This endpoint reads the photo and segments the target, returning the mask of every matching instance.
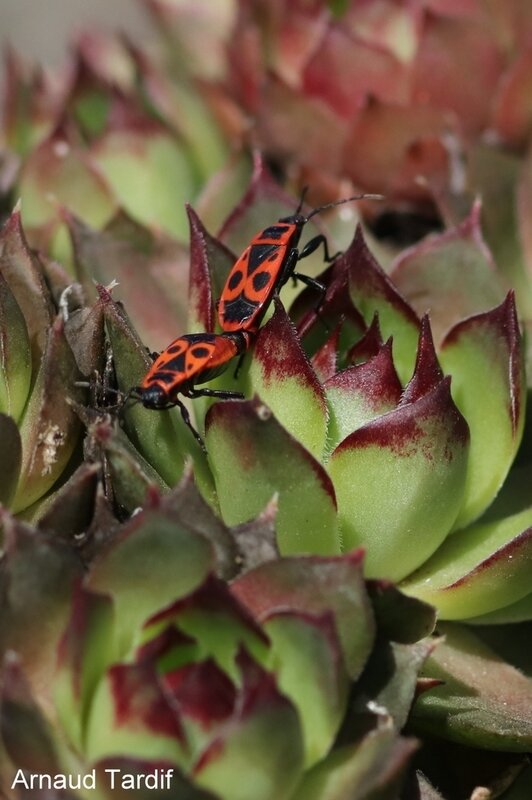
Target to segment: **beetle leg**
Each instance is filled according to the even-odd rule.
[[[212,397],[222,399],[243,399],[244,397],[243,393],[226,390],[218,390],[205,388],[203,389],[190,389],[186,396],[193,398],[202,397],[200,396]]]
[[[326,238],[323,234],[319,234],[307,242],[306,244],[299,253],[298,260],[307,257],[317,250],[320,245],[323,245],[324,251],[324,261],[331,262],[335,260],[341,254],[341,250],[331,256],[328,249],[328,242]]]
[[[178,406],[183,420],[186,425],[187,426],[198,443],[203,452],[207,455],[207,451],[203,439],[194,427],[191,422],[189,413],[186,407],[177,397],[174,404]]]
[[[326,291],[326,287],[319,281],[309,276],[294,272],[293,277],[297,280],[299,280],[307,286],[313,288],[317,291],[322,295],[324,295]],[[321,306],[321,300],[320,303]]]

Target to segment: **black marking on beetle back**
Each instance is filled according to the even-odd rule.
[[[242,322],[249,318],[255,311],[259,304],[246,299],[242,293],[236,298],[230,302],[226,302],[224,309],[224,318],[226,322]]]
[[[180,354],[161,365],[160,370],[176,373],[184,373],[186,366],[186,353],[180,353]],[[159,375],[159,372],[155,373]]]
[[[242,280],[243,274],[241,270],[236,270],[230,277],[228,283],[228,288],[232,291],[238,287]]]
[[[278,239],[282,238],[285,232],[289,229],[287,225],[273,225],[263,230],[259,238],[265,238]]]
[[[272,245],[254,245],[251,247],[248,268],[248,274],[251,274],[261,266],[265,260],[274,255],[277,254],[279,246],[274,244]]]
[[[182,343],[177,343],[172,345],[171,345],[166,349],[166,353],[171,354],[179,353],[183,350],[183,346]]]
[[[192,355],[196,358],[201,359],[206,358],[210,355],[211,351],[207,348],[203,346],[196,346],[191,349]]]
[[[167,385],[174,383],[176,378],[175,373],[171,372],[161,371],[157,371],[150,380],[150,384],[158,382]]]
[[[259,292],[267,286],[270,280],[271,276],[269,272],[257,272],[253,277],[252,281],[253,285],[253,289],[257,292]]]

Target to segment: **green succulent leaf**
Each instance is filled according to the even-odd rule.
[[[324,386],[330,414],[327,445],[333,449],[351,433],[368,422],[394,409],[399,403],[403,391],[394,367],[392,356],[392,344],[390,339],[386,344],[381,346],[377,354],[363,363],[350,367],[335,374],[326,381]]]
[[[178,516],[190,529],[203,536],[210,542],[213,548],[216,564],[216,572],[217,576],[229,581],[241,567],[238,536],[227,528],[219,517],[214,512],[201,495],[196,485],[192,469],[188,467],[181,482],[169,492],[161,501],[161,507],[171,514]],[[263,534],[261,526],[271,524],[269,509],[256,520],[250,521],[248,530],[250,537]]]
[[[492,310],[467,319],[455,326],[449,333],[442,344],[440,358],[444,370],[453,376],[452,389],[453,399],[467,420],[471,433],[471,442],[463,503],[454,528],[462,528],[481,514],[491,502],[500,488],[515,457],[523,432],[525,404],[525,383],[520,336],[513,296],[511,292],[502,304]]]
[[[406,576],[436,550],[450,530],[460,507],[466,470],[469,438],[467,424],[451,399],[448,379],[444,379],[424,395],[368,423],[347,437],[333,452],[328,467],[336,492],[341,533],[346,549],[362,545],[368,547],[366,571],[369,577],[383,577],[398,580]]]
[[[5,656],[2,671],[2,688],[0,698],[0,735],[11,761],[16,767],[35,773],[52,773],[60,770],[56,745],[50,725],[32,696],[31,687],[26,679],[18,656],[12,652]]]
[[[53,311],[51,298],[47,289],[41,264],[31,252],[21,225],[20,210],[18,206],[9,217],[0,234],[0,271],[22,313],[27,331],[25,335],[23,329],[17,324],[23,340],[17,347],[23,346],[25,336],[29,338],[33,366],[36,368],[46,347],[48,331],[53,319]],[[23,357],[19,368],[26,370],[26,358],[22,353]]]
[[[0,440],[2,443],[2,456],[0,468],[0,503],[8,507],[16,491],[19,478],[22,459],[22,445],[20,435],[15,421],[10,417],[4,414],[0,414]]]
[[[84,306],[66,314],[65,323],[65,336],[71,348],[80,371],[86,379],[93,378],[95,371],[101,375],[104,370],[105,348],[103,308],[101,303],[97,302],[92,306]]]
[[[379,634],[383,637],[402,644],[412,644],[430,635],[434,629],[436,618],[436,608],[416,598],[410,597],[402,592],[392,582],[380,580],[369,580],[366,584],[375,615]]]
[[[374,642],[375,626],[371,607],[366,592],[362,574],[363,555],[360,551],[338,557],[294,557],[268,562],[246,573],[232,583],[231,590],[260,622],[275,613],[292,612],[295,616],[311,614],[319,617],[332,612],[343,655],[349,676],[354,680],[360,675]]]
[[[109,597],[88,592],[79,585],[74,593],[71,616],[58,648],[58,668],[53,687],[54,703],[61,723],[70,740],[79,751],[83,750],[85,726],[92,698],[97,685],[113,658],[113,612],[112,603]]]
[[[147,662],[137,664],[113,664],[107,671],[97,688],[91,704],[88,718],[84,751],[88,760],[95,761],[111,754],[122,754],[126,756],[158,761],[168,760],[179,765],[185,740],[179,717],[170,703],[159,680],[154,666]]]
[[[78,218],[65,213],[73,248],[75,270],[88,295],[95,294],[93,280],[108,285],[116,280],[120,298],[134,319],[140,335],[153,349],[164,347],[174,338],[177,329],[185,328],[187,316],[186,296],[188,257],[183,246],[164,234],[153,232],[122,212],[114,217],[103,230],[95,230]]]
[[[332,614],[317,616],[300,612],[277,612],[264,619],[264,629],[271,642],[271,654],[268,665],[276,674],[279,687],[292,701],[299,711],[305,744],[305,767],[310,766],[320,760],[330,749],[344,716],[349,685],[348,677],[343,660]]]
[[[22,204],[22,216],[25,227],[30,234],[44,236],[47,243],[53,236],[52,249],[62,263],[70,262],[70,250],[65,230],[58,236],[58,229],[61,223],[60,205],[66,207],[71,212],[96,228],[102,227],[114,216],[118,209],[117,204],[96,163],[89,154],[71,125],[60,125],[28,156],[20,172],[18,190]]]
[[[211,545],[205,538],[183,525],[178,514],[174,514],[169,510],[158,510],[156,506],[133,516],[120,533],[95,561],[87,580],[88,588],[96,592],[110,594],[115,604],[118,648],[120,654],[126,652],[139,635],[140,626],[149,616],[177,598],[188,594],[201,584],[213,566],[213,554]],[[157,575],[157,580],[146,580]]]
[[[381,716],[388,715],[398,733],[405,725],[417,692],[418,677],[422,666],[434,648],[434,642],[427,640],[409,645],[388,642],[380,638],[372,652],[358,686],[363,698],[372,698],[366,707]],[[354,711],[360,710],[355,706]]]
[[[210,658],[236,683],[240,674],[236,664],[237,654],[242,646],[258,660],[263,661],[266,657],[266,637],[247,611],[228,590],[224,583],[213,577],[208,577],[202,584],[152,617],[146,622],[143,632],[143,642],[148,641],[169,626],[179,629],[182,633],[198,640],[199,644],[198,650],[200,659]]]
[[[17,421],[21,416],[30,390],[32,368],[31,347],[27,327],[20,308],[4,277],[0,274],[0,411],[9,415]]]
[[[158,493],[163,494],[169,492],[169,487],[151,465],[147,462],[121,430],[111,424],[105,417],[103,420],[92,424],[88,430],[90,440],[101,447],[101,454],[106,460],[111,481],[113,497],[120,508],[131,514],[138,508],[143,506],[152,497]]]
[[[22,443],[22,464],[17,490],[12,506],[16,513],[28,507],[50,489],[61,475],[71,456],[78,441],[80,430],[79,420],[69,401],[78,402],[83,398],[83,390],[74,384],[81,377],[73,355],[66,339],[63,318],[58,316],[49,330],[47,344],[31,396],[20,425],[20,432]]]
[[[349,284],[351,296],[355,305],[361,312],[368,325],[378,312],[380,327],[385,340],[393,335],[394,347],[394,363],[400,378],[404,384],[413,372],[419,333],[419,319],[410,305],[406,302],[380,267],[368,248],[359,226],[352,243],[343,256],[349,266]]]
[[[187,206],[187,211],[190,229],[190,262],[188,323],[191,330],[205,331],[209,332],[215,330],[214,311],[214,296],[219,297],[222,291],[228,274],[235,260],[234,255],[217,240],[210,235],[192,207]]]
[[[278,509],[276,527],[280,551],[284,554],[307,552],[328,554],[341,552],[337,531],[336,502],[332,484],[325,471],[318,461],[280,425],[267,407],[258,400],[240,402],[235,401],[218,403],[209,410],[206,421],[206,442],[222,516],[227,525],[236,525],[250,520],[262,511],[274,494],[278,493]]]
[[[110,187],[119,205],[138,222],[165,232],[180,240],[185,240],[187,235],[186,220],[182,210],[184,204],[195,192],[195,179],[185,152],[177,140],[162,127],[152,122],[147,121],[108,131],[92,147],[91,156]]]
[[[445,633],[445,641],[438,644],[422,671],[425,676],[442,680],[443,684],[421,695],[414,706],[411,719],[415,727],[474,747],[491,748],[504,751],[529,752],[532,735],[532,681],[500,658],[470,630],[463,626],[448,623],[442,625],[438,632]]]
[[[0,633],[0,646],[2,651],[13,650],[21,657],[28,680],[39,694],[47,697],[55,670],[57,645],[68,618],[71,593],[73,586],[82,577],[82,563],[72,547],[43,531],[39,531],[17,520],[4,510],[0,510],[0,520],[4,536],[5,557],[0,575],[0,595],[2,599],[2,627]]]
[[[397,797],[412,755],[418,746],[415,740],[400,738],[392,729],[370,732],[361,742],[335,749],[330,755],[306,774],[292,800],[344,800],[348,797],[363,800],[393,800]]]
[[[530,565],[532,541],[532,509],[528,509],[506,518],[492,522],[475,524],[455,536],[449,537],[425,564],[401,584],[401,588],[409,594],[436,605],[443,619],[462,619],[482,615],[510,605],[524,599],[530,592]]]
[[[528,594],[512,603],[480,615],[468,618],[468,622],[479,625],[487,625],[512,624],[529,621],[532,617],[532,594]]]
[[[278,508],[276,497],[275,496],[255,519],[232,528],[231,535],[238,548],[238,561],[241,565],[239,572],[245,572],[271,560],[279,558],[279,553],[275,528]]]
[[[288,699],[277,689],[273,676],[264,671],[243,652],[239,658],[239,665],[242,675],[242,702],[230,722],[221,733],[203,753],[194,770],[194,776],[199,785],[214,791],[224,800],[249,800],[250,796],[257,800],[290,800],[303,768],[304,749],[298,713]]]
[[[515,287],[520,311],[526,319],[531,317],[532,309],[530,282],[523,246],[519,204],[513,201],[501,203],[501,197],[513,198],[516,194],[522,176],[521,163],[517,155],[504,150],[491,147],[482,142],[476,144],[471,150],[468,166],[469,177],[482,198],[482,229],[499,269],[502,273],[507,287]]]
[[[279,300],[275,299],[276,310],[272,318],[262,327],[256,340],[248,377],[251,388],[271,410],[281,425],[317,459],[322,457],[326,441],[327,427],[327,409],[323,390],[299,343],[295,329],[283,309]]]
[[[419,316],[430,312],[431,325],[435,338],[439,342],[450,328],[465,318],[479,313],[500,303],[504,297],[504,291],[500,277],[496,271],[492,256],[483,239],[480,224],[481,205],[478,201],[474,204],[469,216],[458,226],[442,233],[426,237],[421,243],[403,252],[395,262],[390,276],[397,288],[412,304]]]
[[[70,542],[77,536],[85,534],[92,520],[98,483],[98,478],[101,468],[99,464],[91,463],[81,463],[65,483],[24,511],[23,516],[26,521],[30,521],[43,531],[47,531]]]

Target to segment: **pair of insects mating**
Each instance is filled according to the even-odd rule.
[[[323,246],[325,262],[331,262],[338,254],[330,256],[326,238],[321,234],[314,237],[299,251],[298,244],[304,227],[312,217],[324,210],[345,203],[364,198],[381,199],[375,195],[358,195],[315,208],[307,216],[301,213],[305,194],[304,190],[295,214],[283,218],[259,232],[232,267],[218,303],[218,318],[222,334],[206,333],[186,334],[176,339],[157,356],[139,386],[132,388],[123,399],[133,398],[149,409],[163,410],[175,406],[180,408],[183,419],[203,449],[203,441],[191,423],[188,412],[179,395],[191,398],[203,396],[225,399],[243,399],[241,393],[197,387],[222,373],[234,357],[243,355],[249,347],[275,294],[292,277],[324,293],[325,287],[313,278],[296,272],[297,262]]]

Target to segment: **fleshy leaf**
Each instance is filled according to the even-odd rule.
[[[424,667],[423,675],[442,679],[444,683],[419,697],[412,713],[411,720],[416,727],[470,746],[525,753],[530,750],[532,735],[532,681],[500,658],[467,628],[454,624],[441,625],[441,632],[445,634],[445,641],[437,646]]]
[[[356,679],[362,670],[373,644],[374,636],[374,620],[362,577],[362,552],[356,552],[346,556],[328,558],[310,557],[292,557],[266,563],[245,574],[232,583],[231,590],[259,621],[280,612],[321,615],[329,613],[333,615],[348,673],[352,679]]]
[[[52,732],[47,721],[32,696],[31,689],[24,675],[18,656],[11,652],[5,656],[2,672],[2,690],[0,698],[0,731],[4,746],[13,764],[17,767],[36,773],[53,773],[59,770],[59,764]]]
[[[410,759],[417,748],[416,740],[400,738],[393,730],[372,731],[359,743],[335,749],[329,756],[307,773],[294,796],[293,800],[344,800],[349,797],[371,800],[393,800],[397,798]]]
[[[327,410],[323,390],[313,370],[298,341],[295,329],[284,311],[280,302],[276,298],[275,303],[276,307],[274,315],[262,328],[256,340],[249,372],[249,381],[252,389],[269,407],[277,419],[294,438],[303,444],[315,458],[321,458],[325,445],[327,425]]]
[[[302,612],[281,612],[272,614],[264,620],[264,628],[271,642],[271,653],[268,665],[276,674],[279,687],[292,701],[299,711],[305,747],[305,766],[309,767],[325,756],[331,747],[344,716],[349,684],[332,613],[325,613],[320,617]]]
[[[0,414],[0,440],[2,444],[2,457],[0,467],[0,503],[8,507],[17,489],[22,459],[22,445],[20,435],[15,421],[10,417],[4,414]]]
[[[353,241],[343,257],[349,262],[350,278],[350,290],[353,301],[369,325],[376,313],[378,313],[380,329],[385,340],[393,335],[394,347],[394,363],[400,378],[404,382],[409,378],[413,370],[419,332],[419,320],[410,305],[404,300],[372,256],[365,242],[360,228],[358,228]]]
[[[424,602],[410,597],[402,592],[392,583],[386,581],[372,580],[366,582],[367,589],[372,603],[380,635],[395,642],[406,644],[414,643],[432,633],[436,619],[436,609]]]
[[[112,635],[113,613],[111,600],[107,597],[88,592],[78,586],[74,592],[71,615],[58,649],[58,670],[54,680],[54,703],[63,728],[76,748],[82,752],[85,732],[84,727],[94,691],[106,668],[111,662],[113,655]]]
[[[273,676],[263,670],[245,654],[241,652],[238,661],[242,676],[242,698],[235,715],[220,735],[203,753],[194,770],[194,778],[200,785],[213,790],[224,800],[269,800],[274,797],[278,800],[289,800],[300,777],[303,765],[303,747],[299,716],[289,700],[277,689]]]
[[[527,243],[526,219],[521,219],[518,190],[520,179],[523,174],[521,161],[516,155],[484,144],[477,144],[472,148],[468,162],[468,178],[482,197],[482,229],[490,249],[507,288],[515,288],[520,313],[528,319],[532,314],[532,305],[530,283],[523,246]],[[501,203],[501,196],[518,197],[518,203],[512,202]]]
[[[186,294],[188,261],[183,246],[161,233],[154,233],[123,214],[116,217],[101,231],[95,230],[76,217],[66,214],[70,235],[72,239],[76,272],[88,292],[94,292],[93,279],[106,285],[116,280],[119,285],[117,293],[134,319],[140,334],[152,349],[164,347],[175,338],[176,330],[186,326],[187,310],[185,298]]]
[[[213,565],[212,547],[203,536],[197,534],[181,523],[179,515],[153,508],[135,515],[93,564],[87,580],[89,588],[94,591],[109,594],[115,602],[117,626],[117,637],[121,654],[138,638],[141,623],[151,614],[176,598],[187,594],[201,583]],[[146,581],[152,575],[157,575],[157,581]]]
[[[49,331],[47,344],[29,403],[25,410],[20,429],[23,454],[21,472],[16,495],[13,501],[13,509],[18,512],[26,508],[50,489],[62,473],[76,445],[80,431],[79,421],[69,401],[81,401],[84,390],[74,385],[80,376],[73,354],[66,340],[62,317],[58,316]]]
[[[452,375],[452,390],[453,398],[466,419],[471,431],[471,444],[466,479],[464,501],[454,527],[461,528],[480,515],[492,501],[500,488],[515,457],[522,436],[524,421],[525,387],[520,336],[513,295],[511,292],[504,302],[492,310],[465,320],[451,330],[442,344],[440,359],[444,370]]]
[[[440,617],[446,619],[462,619],[476,616],[500,609],[522,599],[530,593],[530,566],[532,555],[532,512],[530,508],[515,515],[489,523],[478,523],[447,539],[426,563],[402,584],[404,591],[433,604],[438,608]]]
[[[90,707],[85,744],[85,754],[91,760],[95,760],[117,752],[132,757],[171,761],[179,764],[181,752],[184,745],[184,736],[178,714],[166,695],[153,665],[145,662],[139,664],[115,664],[109,668],[97,689]]]
[[[41,245],[49,244],[61,222],[59,203],[96,228],[102,227],[117,212],[117,204],[101,173],[71,126],[60,126],[31,153],[26,160],[20,174],[18,189],[21,198],[23,222],[32,241],[38,240]],[[54,242],[54,253],[64,263],[70,258],[66,238]]]
[[[30,250],[21,225],[20,210],[18,206],[8,219],[0,235],[0,269],[3,277],[11,290],[24,318],[31,347],[33,364],[37,365],[46,345],[48,330],[53,318],[51,298],[47,290],[41,266]]]
[[[424,19],[423,34],[420,39],[420,45],[415,57],[412,89],[414,98],[430,97],[430,106],[438,107],[455,112],[464,131],[469,134],[480,133],[489,120],[489,102],[503,64],[501,51],[488,30],[483,26],[465,18],[455,19],[451,16],[427,13]],[[474,74],[478,78],[474,87],[463,77]]]
[[[435,339],[439,342],[450,327],[463,319],[500,303],[505,295],[491,255],[482,237],[480,226],[481,205],[477,202],[473,207],[470,215],[457,227],[442,234],[429,236],[420,243],[402,253],[396,261],[390,275],[398,289],[410,302],[420,317],[428,311]]]
[[[260,513],[274,494],[278,492],[278,509],[276,527],[280,551],[284,554],[302,552],[337,553],[341,550],[337,533],[336,502],[332,483],[320,463],[280,425],[267,407],[258,400],[240,402],[220,402],[211,408],[206,419],[206,442],[223,520],[229,525],[235,525],[248,521]]]
[[[241,645],[258,660],[264,662],[267,652],[267,638],[244,605],[238,602],[225,583],[209,575],[200,585],[185,596],[177,600],[148,619],[143,629],[143,642],[149,641],[166,628],[176,628],[182,633],[199,642],[200,653],[203,658],[212,658],[221,669],[237,684],[239,677],[235,661]]]
[[[162,230],[180,240],[185,240],[187,236],[186,220],[183,211],[184,203],[191,199],[195,189],[192,171],[182,147],[163,127],[151,122],[140,122],[110,130],[100,138],[91,150],[91,156],[113,191],[119,205],[137,221],[158,230]]]
[[[328,433],[328,445],[333,449],[351,433],[366,423],[393,409],[398,405],[402,392],[402,387],[394,367],[392,356],[392,344],[390,340],[381,347],[378,354],[361,364],[342,370],[325,382],[324,387],[330,411],[330,417]]]
[[[366,573],[370,577],[382,577],[399,580],[418,566],[437,549],[453,525],[461,503],[467,462],[469,435],[466,422],[450,398],[449,379],[444,379],[426,394],[368,423],[347,437],[333,452],[328,468],[335,487],[340,525],[345,548],[367,545]]]
[[[504,141],[514,147],[524,147],[532,131],[532,106],[530,100],[532,93],[532,52],[529,48],[521,52],[510,65],[503,78],[498,84],[493,110],[493,126]]]
[[[448,155],[441,137],[449,128],[449,118],[442,110],[427,103],[404,106],[394,103],[385,103],[371,96],[359,111],[350,128],[343,154],[344,170],[355,184],[367,190],[388,193],[396,192],[402,197],[418,197],[426,194],[426,189],[419,181],[420,175],[440,186],[448,184]]]
[[[380,637],[371,654],[357,687],[363,698],[371,698],[365,709],[376,711],[379,716],[388,715],[398,733],[404,727],[417,693],[418,674],[427,657],[434,650],[434,643],[429,640],[408,645],[386,642]],[[354,711],[358,710],[355,705]]]
[[[5,558],[0,576],[2,600],[2,626],[0,641],[2,651],[9,649],[16,651],[23,660],[25,672],[37,695],[46,698],[50,690],[51,678],[55,670],[57,644],[67,622],[72,588],[75,582],[81,578],[82,570],[81,561],[71,546],[16,520],[5,511],[1,511],[1,523],[4,534]]]
[[[194,481],[194,475],[192,469],[188,468],[179,484],[165,497],[161,501],[161,508],[171,514],[178,515],[180,520],[191,529],[208,539],[212,545],[216,562],[216,574],[226,580],[230,580],[235,574],[240,563],[239,549],[235,541],[235,532],[229,530],[202,497]],[[263,521],[261,516],[257,522],[253,521],[248,525],[252,535],[254,523],[261,527]],[[267,511],[264,524],[268,525]],[[241,536],[236,536],[237,542]]]
[[[275,528],[278,506],[275,496],[262,512],[254,519],[232,528],[231,534],[237,544],[239,555],[238,560],[241,565],[241,571],[243,572],[256,567],[265,562],[270,561],[279,557],[279,553]]]
[[[409,77],[407,68],[388,50],[377,48],[360,37],[352,37],[346,29],[340,26],[330,25],[314,50],[306,66],[303,77],[303,88],[307,96],[319,98],[333,109],[341,117],[351,120],[356,114],[368,95],[399,104],[407,101],[409,90]]]
[[[193,330],[214,332],[214,296],[219,297],[223,289],[224,283],[235,260],[232,253],[208,233],[193,208],[187,205],[187,211],[190,229],[190,263],[188,324]]]
[[[105,461],[111,485],[108,489],[112,494],[114,500],[120,508],[131,514],[138,508],[144,505],[151,495],[158,492],[164,494],[170,489],[153,467],[147,462],[121,430],[110,424],[109,419],[104,417],[101,421],[92,423],[88,429],[89,439],[92,443],[100,448],[99,456]]]
[[[74,537],[84,534],[88,528],[93,516],[100,464],[82,463],[61,487],[36,503],[34,509],[34,514],[30,517],[40,530],[47,531],[73,543]],[[23,514],[27,520],[29,509]]]
[[[92,307],[84,306],[68,312],[65,316],[65,336],[71,348],[80,371],[86,379],[92,378],[96,370],[99,374],[103,373],[105,354],[104,324],[102,304],[97,302]]]
[[[14,296],[2,274],[0,272],[0,411],[10,415],[16,420],[20,418],[26,402],[30,388],[32,367],[31,347],[27,327],[20,308]]]

